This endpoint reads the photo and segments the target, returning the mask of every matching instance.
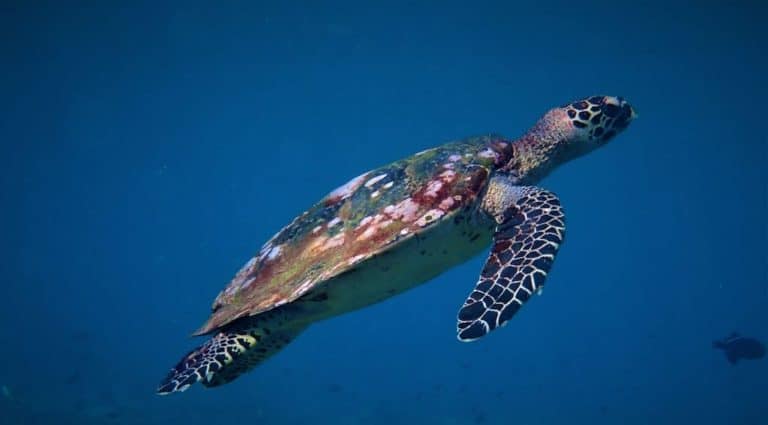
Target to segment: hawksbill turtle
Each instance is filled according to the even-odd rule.
[[[636,113],[622,97],[593,96],[549,110],[527,133],[514,140],[498,135],[487,135],[451,142],[359,175],[327,195],[271,238],[251,260],[247,262],[215,300],[209,318],[193,335],[211,335],[209,340],[183,357],[156,389],[159,394],[183,391],[199,380],[206,388],[227,384],[280,350],[314,322],[372,305],[422,283],[492,247],[476,284],[458,312],[457,334],[460,341],[472,341],[505,324],[542,285],[564,237],[565,221],[563,210],[555,194],[534,185],[558,165],[603,146],[634,119]]]

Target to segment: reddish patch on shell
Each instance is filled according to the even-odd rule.
[[[408,198],[393,206],[389,206],[384,209],[384,212],[388,214],[392,219],[408,222],[414,221],[419,210],[419,203],[415,202],[412,198]]]
[[[431,198],[436,198],[443,186],[443,182],[440,180],[431,180],[428,184],[424,192],[424,196]]]
[[[308,251],[313,253],[323,251],[322,247],[324,246],[329,239],[327,236],[322,235],[313,239],[308,243],[307,248]]]
[[[440,209],[444,211],[448,211],[453,206],[455,202],[453,197],[447,197],[441,201],[439,205],[438,205]]]
[[[393,223],[392,218],[387,214],[377,214],[369,219],[364,225],[361,220],[361,224],[355,229],[357,235],[356,240],[361,241],[371,239],[377,235],[381,231]]]
[[[459,181],[457,173],[452,169],[444,169],[427,183],[426,186],[417,191],[411,198],[413,202],[419,205],[421,210],[440,210],[443,212],[448,212],[460,205],[459,201],[464,198],[460,195],[453,195],[456,191],[456,185],[464,182]],[[481,189],[487,177],[487,171],[479,168],[478,172],[471,173],[462,192],[467,191],[467,196],[473,197],[477,195]]]
[[[340,233],[323,242],[325,243],[319,248],[323,251],[343,245],[345,238],[345,233]]]

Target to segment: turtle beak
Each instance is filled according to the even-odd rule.
[[[619,130],[624,128],[637,117],[637,114],[633,107],[622,97],[606,96],[604,100],[604,105],[611,105],[607,108],[612,111],[608,114],[615,117],[616,121],[615,127]]]
[[[627,116],[627,121],[630,121],[637,117],[637,114],[633,107],[622,97],[618,96],[605,96],[603,103],[605,105],[610,105],[621,115]]]

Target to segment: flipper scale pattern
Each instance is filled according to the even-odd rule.
[[[494,234],[494,244],[476,285],[460,310],[458,316],[458,338],[464,342],[477,339],[507,322],[531,296],[542,287],[558,250],[564,239],[565,223],[564,213],[558,199],[553,193],[534,187],[522,187],[516,201],[505,210],[501,217],[497,217],[498,226]]]

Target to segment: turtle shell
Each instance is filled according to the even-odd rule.
[[[216,299],[209,320],[194,334],[199,335],[211,332],[241,317],[259,314],[295,300],[317,285],[354,268],[374,256],[396,247],[402,242],[427,229],[453,217],[461,209],[474,206],[494,169],[508,160],[511,154],[511,144],[499,136],[483,136],[447,144],[362,174],[333,191],[279,232],[261,248],[260,252],[243,267]]]

